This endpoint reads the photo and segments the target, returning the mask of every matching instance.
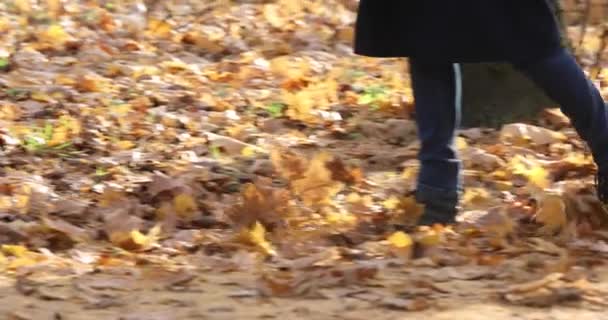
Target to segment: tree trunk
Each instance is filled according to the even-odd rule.
[[[463,69],[463,127],[498,127],[506,123],[533,120],[543,108],[558,106],[555,102],[551,101],[539,88],[524,76],[507,64],[464,64]],[[566,34],[564,21],[559,0],[548,0],[553,6],[561,26],[564,45],[569,46]]]

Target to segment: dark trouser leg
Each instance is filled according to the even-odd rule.
[[[460,186],[460,163],[454,145],[454,135],[460,119],[461,90],[459,65],[448,63],[438,63],[426,62],[410,59],[410,69],[416,106],[415,112],[419,138],[421,142],[421,148],[419,155],[421,166],[417,184],[416,199],[425,205],[425,211],[420,224],[449,223],[454,221]]]
[[[557,51],[551,55],[539,61],[530,61],[523,63],[514,63],[515,67],[519,69],[545,91],[547,95],[559,104],[563,113],[568,116],[581,138],[587,142],[600,171],[608,172],[608,110],[601,96],[599,91],[587,77],[569,52],[565,49]]]

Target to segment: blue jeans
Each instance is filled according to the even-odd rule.
[[[421,146],[419,157],[421,167],[418,179],[416,194],[417,200],[429,206],[436,205],[445,211],[456,207],[461,188],[460,169],[461,165],[454,144],[455,129],[459,126],[462,96],[460,66],[452,63],[435,63],[410,59],[410,69],[416,105],[416,119]],[[520,62],[511,61],[512,65],[529,78],[551,98],[559,104],[563,113],[568,116],[579,135],[589,146],[600,171],[608,172],[608,110],[598,90],[586,76],[573,57],[567,50],[562,49],[540,60]]]

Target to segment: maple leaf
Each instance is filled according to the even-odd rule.
[[[259,179],[257,183],[253,184],[247,184],[243,190],[241,203],[233,207],[230,212],[230,218],[237,229],[243,226],[250,226],[258,222],[265,226],[275,226],[281,223],[284,217],[287,212],[289,195],[286,190],[279,189],[268,186],[268,180],[263,179]]]
[[[305,159],[288,150],[276,149],[271,151],[270,156],[273,165],[276,171],[284,178],[288,180],[293,180],[302,178],[308,164],[308,161]]]
[[[266,239],[266,230],[263,225],[259,222],[255,222],[251,227],[247,228],[243,228],[239,236],[244,242],[257,246],[264,254],[268,255],[273,256],[277,254],[275,250],[272,246]]]
[[[334,196],[343,189],[343,183],[336,181],[332,178],[332,173],[327,166],[327,163],[333,161],[334,157],[327,153],[318,153],[310,162],[308,167],[304,172],[302,178],[292,181],[291,184],[294,193],[301,198],[306,205],[322,205],[329,204]]]

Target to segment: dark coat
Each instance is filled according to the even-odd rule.
[[[546,0],[360,0],[358,16],[356,26],[355,53],[366,56],[381,57],[409,57],[454,62],[516,61],[542,57],[561,47],[561,40],[557,20]]]

